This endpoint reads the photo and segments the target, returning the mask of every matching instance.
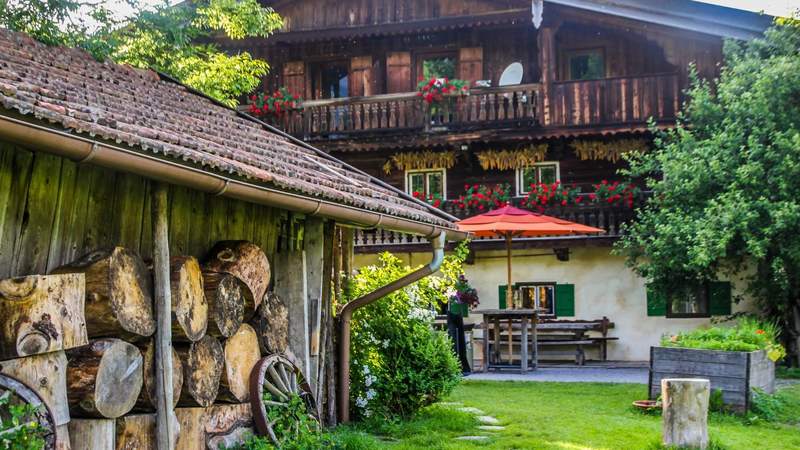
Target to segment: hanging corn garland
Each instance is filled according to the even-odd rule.
[[[645,151],[649,148],[646,139],[622,139],[610,142],[596,141],[573,141],[570,145],[573,149],[577,157],[582,160],[608,160],[614,163],[618,162],[624,154],[633,151]]]
[[[485,170],[513,170],[528,167],[536,163],[544,160],[548,149],[548,144],[538,144],[527,148],[510,150],[492,150],[482,151],[477,154],[481,167]]]
[[[384,164],[383,169],[387,175],[391,173],[394,168],[401,170],[438,169],[442,168],[447,169],[454,167],[457,156],[455,151],[436,152],[430,151],[425,151],[421,152],[413,152],[399,153],[393,156]]]

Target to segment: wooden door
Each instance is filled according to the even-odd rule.
[[[387,54],[387,93],[394,93],[409,92],[413,90],[412,86],[411,63],[411,56],[410,52],[391,52]]]

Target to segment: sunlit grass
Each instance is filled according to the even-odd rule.
[[[631,407],[632,400],[647,398],[646,386],[630,384],[508,382],[464,381],[447,400],[478,408],[500,420],[507,429],[497,432],[480,431],[475,417],[454,408],[435,405],[426,409],[413,419],[405,422],[371,424],[345,430],[359,440],[359,444],[347,445],[346,449],[494,449],[614,450],[658,448],[661,434],[661,418],[657,415],[642,414]],[[800,425],[759,422],[751,423],[740,417],[711,414],[710,419],[710,433],[717,447],[726,449],[765,450],[800,449]],[[486,435],[491,439],[486,442],[456,441],[455,436]],[[800,400],[800,385],[785,388],[783,396]],[[786,415],[800,417],[800,401],[795,409]]]

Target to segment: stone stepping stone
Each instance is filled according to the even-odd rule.
[[[480,425],[482,426],[478,426],[478,429],[485,431],[501,431],[505,430],[505,426],[487,425]]]
[[[438,405],[445,407],[459,407],[463,406],[463,403],[459,402],[439,402]]]
[[[489,436],[460,436],[455,438],[456,440],[469,441],[485,441],[489,440]]]
[[[491,416],[478,416],[477,418],[479,422],[480,422],[486,425],[499,425],[500,421],[497,419]]]
[[[462,407],[458,408],[458,412],[459,411],[476,415],[485,415],[485,413],[481,410],[477,408],[473,407]]]

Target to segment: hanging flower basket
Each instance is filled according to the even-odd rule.
[[[291,94],[284,86],[270,94],[266,93],[259,93],[250,97],[251,102],[249,108],[249,112],[256,116],[266,118],[272,117],[277,118],[291,111],[299,110],[302,100],[299,96]]]

